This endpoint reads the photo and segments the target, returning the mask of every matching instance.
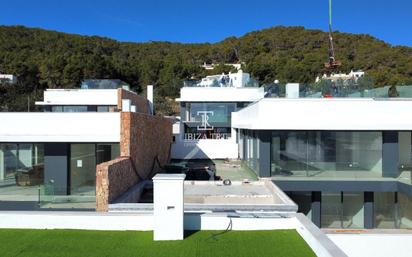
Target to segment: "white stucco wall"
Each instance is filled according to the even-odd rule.
[[[37,105],[117,105],[118,95],[116,89],[59,89],[50,89],[45,91],[44,92],[44,102],[36,102]]]
[[[404,130],[408,131],[412,130],[412,119],[407,118],[412,115],[412,101],[407,99],[377,100],[369,98],[353,98],[311,99],[307,98],[293,99],[265,98],[256,103],[232,114],[232,126],[236,128],[250,129],[295,130]]]
[[[410,257],[412,252],[412,234],[328,234],[328,237],[350,257],[364,257],[368,256],[379,257],[386,257],[390,256],[403,257]]]
[[[26,113],[16,113],[0,113],[0,119],[1,123],[0,130],[0,142],[92,142],[120,142],[120,112],[105,113],[101,112],[89,112],[57,113],[48,112]]]
[[[182,87],[180,93],[180,98],[176,100],[183,102],[253,102],[263,98],[264,96],[264,88],[247,88],[225,87]]]
[[[178,141],[172,144],[172,148],[171,157],[173,159],[222,159],[229,158],[231,159],[238,158],[238,144],[234,140],[230,139],[223,139],[217,140],[209,139],[203,139],[205,140],[200,140],[188,142],[182,141]]]

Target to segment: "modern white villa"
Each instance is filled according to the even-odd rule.
[[[181,88],[180,96],[177,100],[180,104],[180,121],[174,124],[173,131],[175,138],[175,142],[172,147],[172,158],[177,159],[237,159],[239,156],[237,138],[237,131],[231,126],[231,114],[264,97],[264,88],[259,87],[258,83],[252,79],[248,73],[243,73],[241,70],[237,73],[233,73],[226,75],[209,76],[199,81],[195,81],[191,83],[185,83],[185,86]]]
[[[379,89],[370,89],[363,93],[353,92],[346,97],[332,98],[321,98],[319,93],[299,99],[299,95],[307,95],[299,91],[299,84],[286,84],[285,97],[265,97],[264,87],[256,87],[250,80],[249,74],[240,71],[236,74],[232,74],[209,77],[197,83],[186,84],[181,90],[180,98],[181,114],[180,121],[174,125],[175,142],[172,147],[172,159],[241,159],[243,164],[254,171],[259,178],[269,178],[292,198],[299,206],[299,212],[304,212],[318,227],[326,228],[412,228],[411,143],[412,120],[408,119],[412,105],[411,98],[392,98],[384,97],[385,92]],[[235,81],[239,83],[222,83],[222,81]],[[404,93],[406,88],[400,88]]]
[[[408,87],[397,87],[401,97],[392,98],[386,97],[388,88],[365,89],[361,92],[346,92],[346,97],[324,98],[320,92],[302,92],[306,88],[296,83],[287,83],[281,91],[281,85],[260,86],[249,74],[240,70],[236,73],[209,76],[199,81],[186,81],[179,94],[180,116],[175,119],[155,116],[153,108],[153,86],[148,86],[146,99],[129,90],[125,83],[117,80],[85,80],[79,89],[54,89],[45,91],[43,101],[36,102],[45,111],[30,113],[0,113],[0,210],[9,211],[70,210],[74,213],[64,215],[35,212],[37,218],[34,224],[26,212],[1,213],[0,226],[8,228],[74,228],[120,230],[154,230],[157,240],[182,239],[184,229],[222,229],[233,222],[235,230],[272,229],[296,229],[318,256],[346,256],[329,238],[345,247],[349,244],[338,235],[325,236],[319,229],[362,231],[366,229],[412,229],[412,182],[411,178],[412,142],[412,120],[408,119],[412,106],[411,93]],[[165,216],[175,225],[173,231],[167,231]],[[194,173],[208,175],[199,179],[208,181],[195,181]],[[157,173],[185,173],[175,175]],[[93,211],[82,214],[79,210]]]
[[[130,122],[123,116],[129,113],[147,116],[147,119],[154,119],[152,108],[152,99],[147,100],[128,90],[124,83],[118,80],[85,80],[81,89],[49,89],[44,92],[44,100],[35,104],[43,107],[44,112],[30,112],[24,113],[6,112],[0,113],[0,209],[6,210],[21,209],[38,209],[46,208],[69,209],[96,209],[96,165],[115,159],[121,156],[130,156],[125,150],[129,145],[124,136],[130,129]],[[169,147],[165,146],[167,152]]]

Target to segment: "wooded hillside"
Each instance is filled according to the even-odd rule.
[[[17,74],[19,82],[16,86],[0,85],[0,110],[19,111],[27,110],[28,95],[31,108],[34,109],[34,100],[42,100],[42,91],[46,88],[77,88],[81,80],[91,78],[118,78],[130,84],[133,90],[142,93],[147,84],[155,85],[156,102],[166,115],[169,109],[164,99],[176,97],[184,79],[192,77],[202,77],[207,73],[199,66],[205,62],[212,63],[232,63],[240,61],[245,63],[244,71],[250,72],[253,77],[264,83],[278,79],[282,82],[292,82],[309,83],[314,81],[315,77],[323,72],[323,65],[327,58],[328,34],[318,30],[307,30],[302,27],[277,27],[249,33],[239,38],[231,37],[214,44],[185,44],[165,42],[135,43],[120,42],[106,38],[91,36],[83,36],[17,26],[0,26],[0,73]],[[336,57],[343,62],[342,72],[348,72],[352,69],[362,69],[370,75],[377,86],[397,84],[412,84],[412,48],[399,46],[395,47],[367,35],[357,35],[335,32]]]

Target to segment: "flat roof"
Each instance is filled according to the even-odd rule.
[[[117,105],[118,101],[118,96],[117,89],[49,89],[44,92],[44,97],[43,101],[38,101],[34,104],[39,105],[113,105],[111,106]]]
[[[296,213],[298,208],[296,204],[279,188],[269,179],[262,179],[258,181],[237,181],[231,182],[231,185],[224,185],[222,181],[184,181],[184,199],[185,211],[234,211],[257,212],[275,212]],[[109,205],[109,211],[153,211],[153,204],[131,203],[115,203]]]
[[[387,99],[377,98],[297,98],[293,99],[289,98],[265,98],[248,106],[237,112],[232,113],[232,127],[241,129],[260,130],[329,130],[376,131],[392,130],[403,131],[407,131],[412,130],[412,119],[409,119],[412,113],[412,99],[406,98]]]

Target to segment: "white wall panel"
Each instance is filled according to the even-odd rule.
[[[236,128],[263,130],[265,129],[274,130],[379,130],[412,130],[412,101],[405,99],[377,100],[369,98],[349,99],[279,99],[267,98],[260,101],[232,115],[232,126]]]
[[[120,142],[120,112],[106,113],[91,112],[75,113],[65,113],[40,112],[36,113],[0,113],[0,142]]]
[[[70,89],[66,90],[62,89],[44,90],[44,102],[36,102],[36,104],[41,105],[117,105],[117,98],[118,97],[116,89]]]
[[[183,87],[180,92],[180,97],[177,101],[186,102],[251,102],[256,101],[264,97],[264,88],[241,88],[229,87],[225,88],[219,87]]]

